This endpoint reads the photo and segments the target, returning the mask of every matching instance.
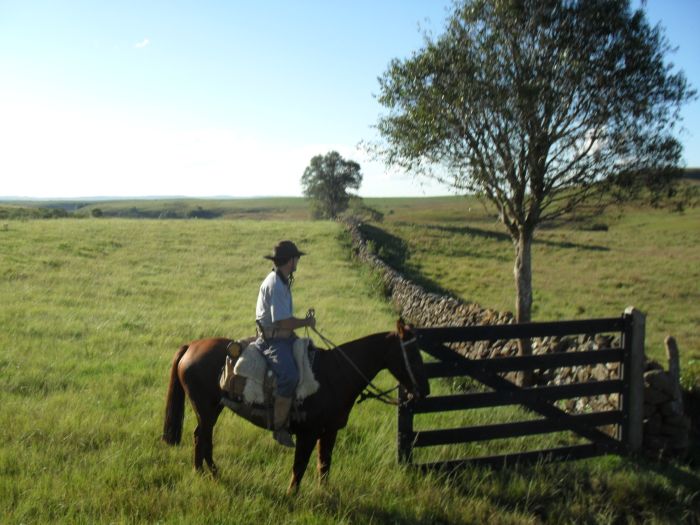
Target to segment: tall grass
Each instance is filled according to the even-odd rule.
[[[164,397],[171,357],[181,343],[203,336],[241,337],[252,333],[256,291],[270,264],[261,257],[281,238],[293,238],[308,255],[302,259],[295,284],[295,306],[299,312],[315,306],[321,331],[337,342],[392,328],[395,319],[366,270],[349,259],[346,236],[337,224],[302,222],[84,220],[9,222],[0,237],[0,523],[534,523],[542,521],[613,523],[624,519],[668,522],[697,519],[698,473],[685,465],[658,466],[654,463],[614,457],[501,472],[473,469],[451,477],[419,474],[397,466],[395,410],[384,405],[365,403],[353,410],[348,427],[339,434],[329,486],[317,488],[312,463],[298,498],[284,497],[293,455],[275,444],[267,433],[225,412],[215,430],[215,456],[223,474],[218,481],[191,471],[193,415],[187,408],[183,446],[170,448],[160,442]],[[387,387],[394,382],[385,373],[378,380]]]

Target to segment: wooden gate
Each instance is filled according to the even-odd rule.
[[[439,468],[451,469],[467,464],[482,464],[497,467],[518,463],[576,459],[612,453],[623,454],[639,450],[641,446],[643,400],[643,377],[644,315],[629,307],[621,317],[589,320],[485,326],[416,329],[420,349],[435,358],[438,362],[426,362],[428,378],[468,376],[488,387],[489,391],[427,397],[422,400],[408,401],[405,390],[400,393],[402,402],[398,410],[398,454],[400,463],[413,464],[424,469]],[[604,333],[621,333],[619,347],[518,357],[483,359],[468,359],[444,345],[451,343],[506,340]],[[422,463],[414,463],[414,448],[542,434],[569,430],[584,439],[586,443],[540,450]],[[520,404],[542,417],[532,420],[446,429],[414,430],[414,415],[421,414]],[[618,379],[526,388],[522,388],[502,376],[508,372],[550,369],[619,362],[621,371]],[[619,393],[619,404],[616,410],[571,414],[556,406],[556,400]],[[617,432],[612,435],[598,427],[616,425]]]

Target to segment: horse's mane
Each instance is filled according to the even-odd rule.
[[[386,340],[394,337],[398,337],[398,333],[395,331],[391,332],[378,332],[352,340],[344,342],[338,345],[334,345],[331,341],[326,340],[324,343],[333,345],[325,348],[318,346],[314,341],[314,345],[318,349],[324,351],[333,351],[337,352],[338,347],[342,350],[353,349],[358,345],[364,342],[368,343],[372,340],[382,338]]]
[[[398,336],[397,332],[378,332],[373,334],[349,341],[319,352],[323,355],[322,360],[326,362],[326,367],[330,365],[332,370],[326,368],[326,372],[333,374],[333,369],[337,370],[342,369],[350,369],[354,368],[353,364],[349,363],[350,360],[354,365],[364,367],[365,364],[374,360],[379,354],[378,350],[383,350],[386,346],[386,342],[393,337]]]

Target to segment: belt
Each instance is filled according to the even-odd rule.
[[[259,327],[258,331],[261,336],[265,339],[281,338],[284,339],[292,337],[293,333],[292,329],[279,329],[262,327],[262,328]]]

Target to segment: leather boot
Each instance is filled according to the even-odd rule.
[[[274,413],[274,427],[273,438],[280,444],[287,447],[295,447],[292,436],[286,428],[292,403],[292,399],[283,397],[275,396]]]

